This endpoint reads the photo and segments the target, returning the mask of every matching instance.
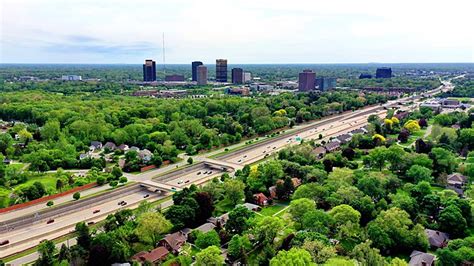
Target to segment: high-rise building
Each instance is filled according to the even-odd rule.
[[[315,89],[315,83],[316,73],[311,70],[303,70],[303,72],[299,73],[299,83],[298,87],[299,91],[310,91]]]
[[[143,64],[143,80],[147,82],[156,81],[156,62],[150,59],[146,59],[148,60],[145,60],[145,64]]]
[[[251,77],[251,73],[249,72],[244,72],[243,77],[244,75],[244,83],[250,82],[252,78]]]
[[[216,81],[219,82],[227,82],[227,60],[225,59],[217,59],[216,62]]]
[[[329,90],[327,89],[332,89],[336,87],[336,78],[328,77],[322,77],[320,78],[316,78],[315,83],[317,87],[318,85],[319,90],[324,91]]]
[[[193,61],[192,64],[192,81],[197,81],[197,67],[201,65],[202,65],[204,64],[200,61]]]
[[[232,79],[232,83],[237,84],[242,84],[243,82],[243,69],[241,68],[233,68],[231,72]]]
[[[359,77],[359,79],[371,79],[372,77],[372,75],[367,73],[361,73]]]
[[[197,85],[205,85],[207,84],[207,80],[208,74],[207,67],[203,65],[199,65],[197,68],[196,75],[197,73]]]
[[[391,68],[387,67],[380,67],[382,68],[377,68],[376,73],[376,78],[391,78],[392,76],[392,72]]]

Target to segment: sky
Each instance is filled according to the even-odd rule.
[[[474,0],[321,0],[189,0],[0,0],[0,63],[81,63],[104,64],[116,63],[141,64],[147,57],[163,63],[163,32],[165,37],[165,63],[188,63],[197,60],[213,64],[217,58],[227,58],[230,64],[263,63],[357,63],[474,62]]]

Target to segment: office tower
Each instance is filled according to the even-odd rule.
[[[172,82],[184,82],[185,80],[184,76],[183,75],[173,74],[171,75],[166,75],[165,77],[165,81]]]
[[[320,77],[322,78],[317,78],[315,81],[317,87],[318,85],[319,90],[324,91],[329,90],[327,89],[332,89],[336,87],[336,78],[328,77]]]
[[[372,77],[372,75],[367,73],[361,73],[359,77],[359,79],[371,79]]]
[[[227,82],[227,60],[225,59],[217,59],[216,62],[216,81],[219,82]]]
[[[232,83],[237,84],[242,84],[243,82],[243,69],[241,68],[233,68],[231,73],[232,79]]]
[[[316,73],[311,70],[303,70],[303,72],[299,73],[299,81],[298,79],[299,84],[298,89],[299,87],[299,91],[310,91],[315,89],[315,81]]]
[[[376,78],[391,78],[392,76],[392,72],[391,68],[385,67],[380,67],[382,68],[377,68],[376,73]]]
[[[207,83],[207,75],[208,77],[207,67],[203,65],[199,65],[197,68],[197,85],[206,85]]]
[[[154,81],[156,81],[156,62],[152,60],[148,59],[146,61],[145,59],[145,64],[143,64],[143,80],[147,82]]]
[[[193,61],[192,64],[192,81],[197,81],[197,67],[201,65],[202,65],[204,64],[200,61]]]
[[[244,72],[243,77],[244,75],[244,83],[250,82],[252,78],[251,77],[251,73],[249,72]]]

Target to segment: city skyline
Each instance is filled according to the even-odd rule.
[[[236,5],[230,1],[207,1],[196,3],[189,0],[152,2],[143,0],[134,2],[122,1],[70,1],[66,10],[58,0],[20,1],[5,0],[0,4],[2,8],[0,63],[88,63],[99,64],[120,63],[132,64],[142,62],[143,58],[154,58],[158,64],[162,64],[162,34],[165,33],[166,61],[171,64],[182,64],[198,59],[204,62],[211,62],[217,58],[226,58],[231,62],[242,64],[264,63],[273,64],[291,63],[295,64],[326,63],[366,63],[370,62],[391,63],[474,62],[474,37],[468,33],[473,22],[469,12],[474,5],[468,1],[460,0],[451,5],[444,5],[425,1],[413,2],[404,0],[388,7],[376,1],[368,0],[356,2],[342,1],[331,2],[309,1],[297,1],[290,4],[284,1],[244,1]],[[225,19],[214,22],[225,11]]]

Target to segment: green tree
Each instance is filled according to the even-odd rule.
[[[223,185],[225,193],[225,198],[234,206],[244,199],[244,192],[245,184],[241,181],[237,179],[229,179],[225,181]]]
[[[335,247],[333,246],[324,244],[322,241],[314,240],[315,241],[306,240],[303,244],[302,248],[306,250],[310,253],[312,257],[314,262],[318,264],[323,264],[328,260],[333,257],[337,256],[337,252]]]
[[[199,233],[195,241],[196,246],[201,249],[204,249],[210,246],[220,246],[220,239],[218,233],[214,230],[212,230],[206,233]]]
[[[297,248],[293,248],[288,251],[283,250],[279,252],[278,253],[275,257],[270,260],[270,265],[272,266],[276,266],[299,265],[316,265],[312,260],[311,254],[307,251],[303,249]]]
[[[80,199],[80,195],[81,196],[79,192],[75,192],[73,195],[73,199],[77,200]]]
[[[282,231],[286,226],[283,220],[277,217],[271,217],[267,216],[257,222],[253,229],[256,239],[265,245],[273,245],[275,239]]]
[[[42,138],[42,139],[49,140],[55,140],[59,139],[60,135],[60,125],[59,121],[55,120],[48,120],[41,129],[40,133]]]
[[[60,262],[65,261],[69,261],[71,258],[71,256],[69,248],[63,243],[61,246],[58,256],[58,261]]]
[[[112,169],[111,173],[116,179],[120,178],[123,174],[122,170],[119,167],[115,166]]]
[[[412,165],[408,171],[407,172],[407,177],[408,177],[416,183],[423,181],[431,182],[433,181],[431,169],[418,165]]]
[[[193,158],[192,157],[188,157],[187,162],[189,164],[193,164]]]
[[[342,204],[331,209],[328,214],[330,215],[337,225],[341,225],[350,222],[355,224],[359,224],[361,215],[359,211],[356,210],[352,207],[348,205],[344,204]]]
[[[196,266],[220,266],[224,263],[224,259],[219,248],[215,246],[210,246],[196,254],[196,263],[195,261]]]
[[[225,225],[226,231],[232,234],[240,234],[248,228],[249,224],[248,219],[252,217],[253,217],[254,213],[243,206],[238,206],[233,209],[233,210],[229,212],[229,216],[228,220]]]
[[[88,250],[90,246],[91,241],[91,237],[90,233],[89,228],[84,222],[80,222],[75,225],[75,230],[77,233],[77,245],[81,246],[83,249]]]
[[[352,251],[352,257],[358,261],[361,265],[384,265],[385,263],[384,257],[380,255],[380,251],[378,249],[374,248],[371,247],[372,241],[368,240],[364,242],[357,245],[356,245]]]
[[[454,237],[463,237],[466,233],[467,228],[467,224],[466,220],[463,216],[461,211],[455,204],[451,204],[445,208],[441,211],[439,215],[439,219],[440,229],[450,234]]]
[[[306,198],[302,198],[300,199],[296,199],[292,201],[290,203],[288,211],[294,221],[295,221],[297,229],[301,228],[303,220],[305,214],[312,211],[316,209],[316,203],[312,200]]]
[[[49,207],[53,206],[54,204],[54,202],[52,201],[48,201],[46,205]]]
[[[38,250],[39,256],[38,260],[35,263],[35,265],[46,266],[54,265],[55,261],[55,254],[57,250],[55,245],[53,241],[47,240],[46,240],[41,242],[38,246]]]
[[[153,212],[145,212],[138,218],[137,225],[135,232],[139,239],[148,244],[155,246],[160,238],[167,232],[171,229],[172,225],[161,213]]]
[[[242,236],[238,235],[234,235],[231,239],[228,244],[228,253],[231,258],[234,259],[242,258],[246,258],[248,252],[251,250],[252,246],[249,239],[247,235]]]

